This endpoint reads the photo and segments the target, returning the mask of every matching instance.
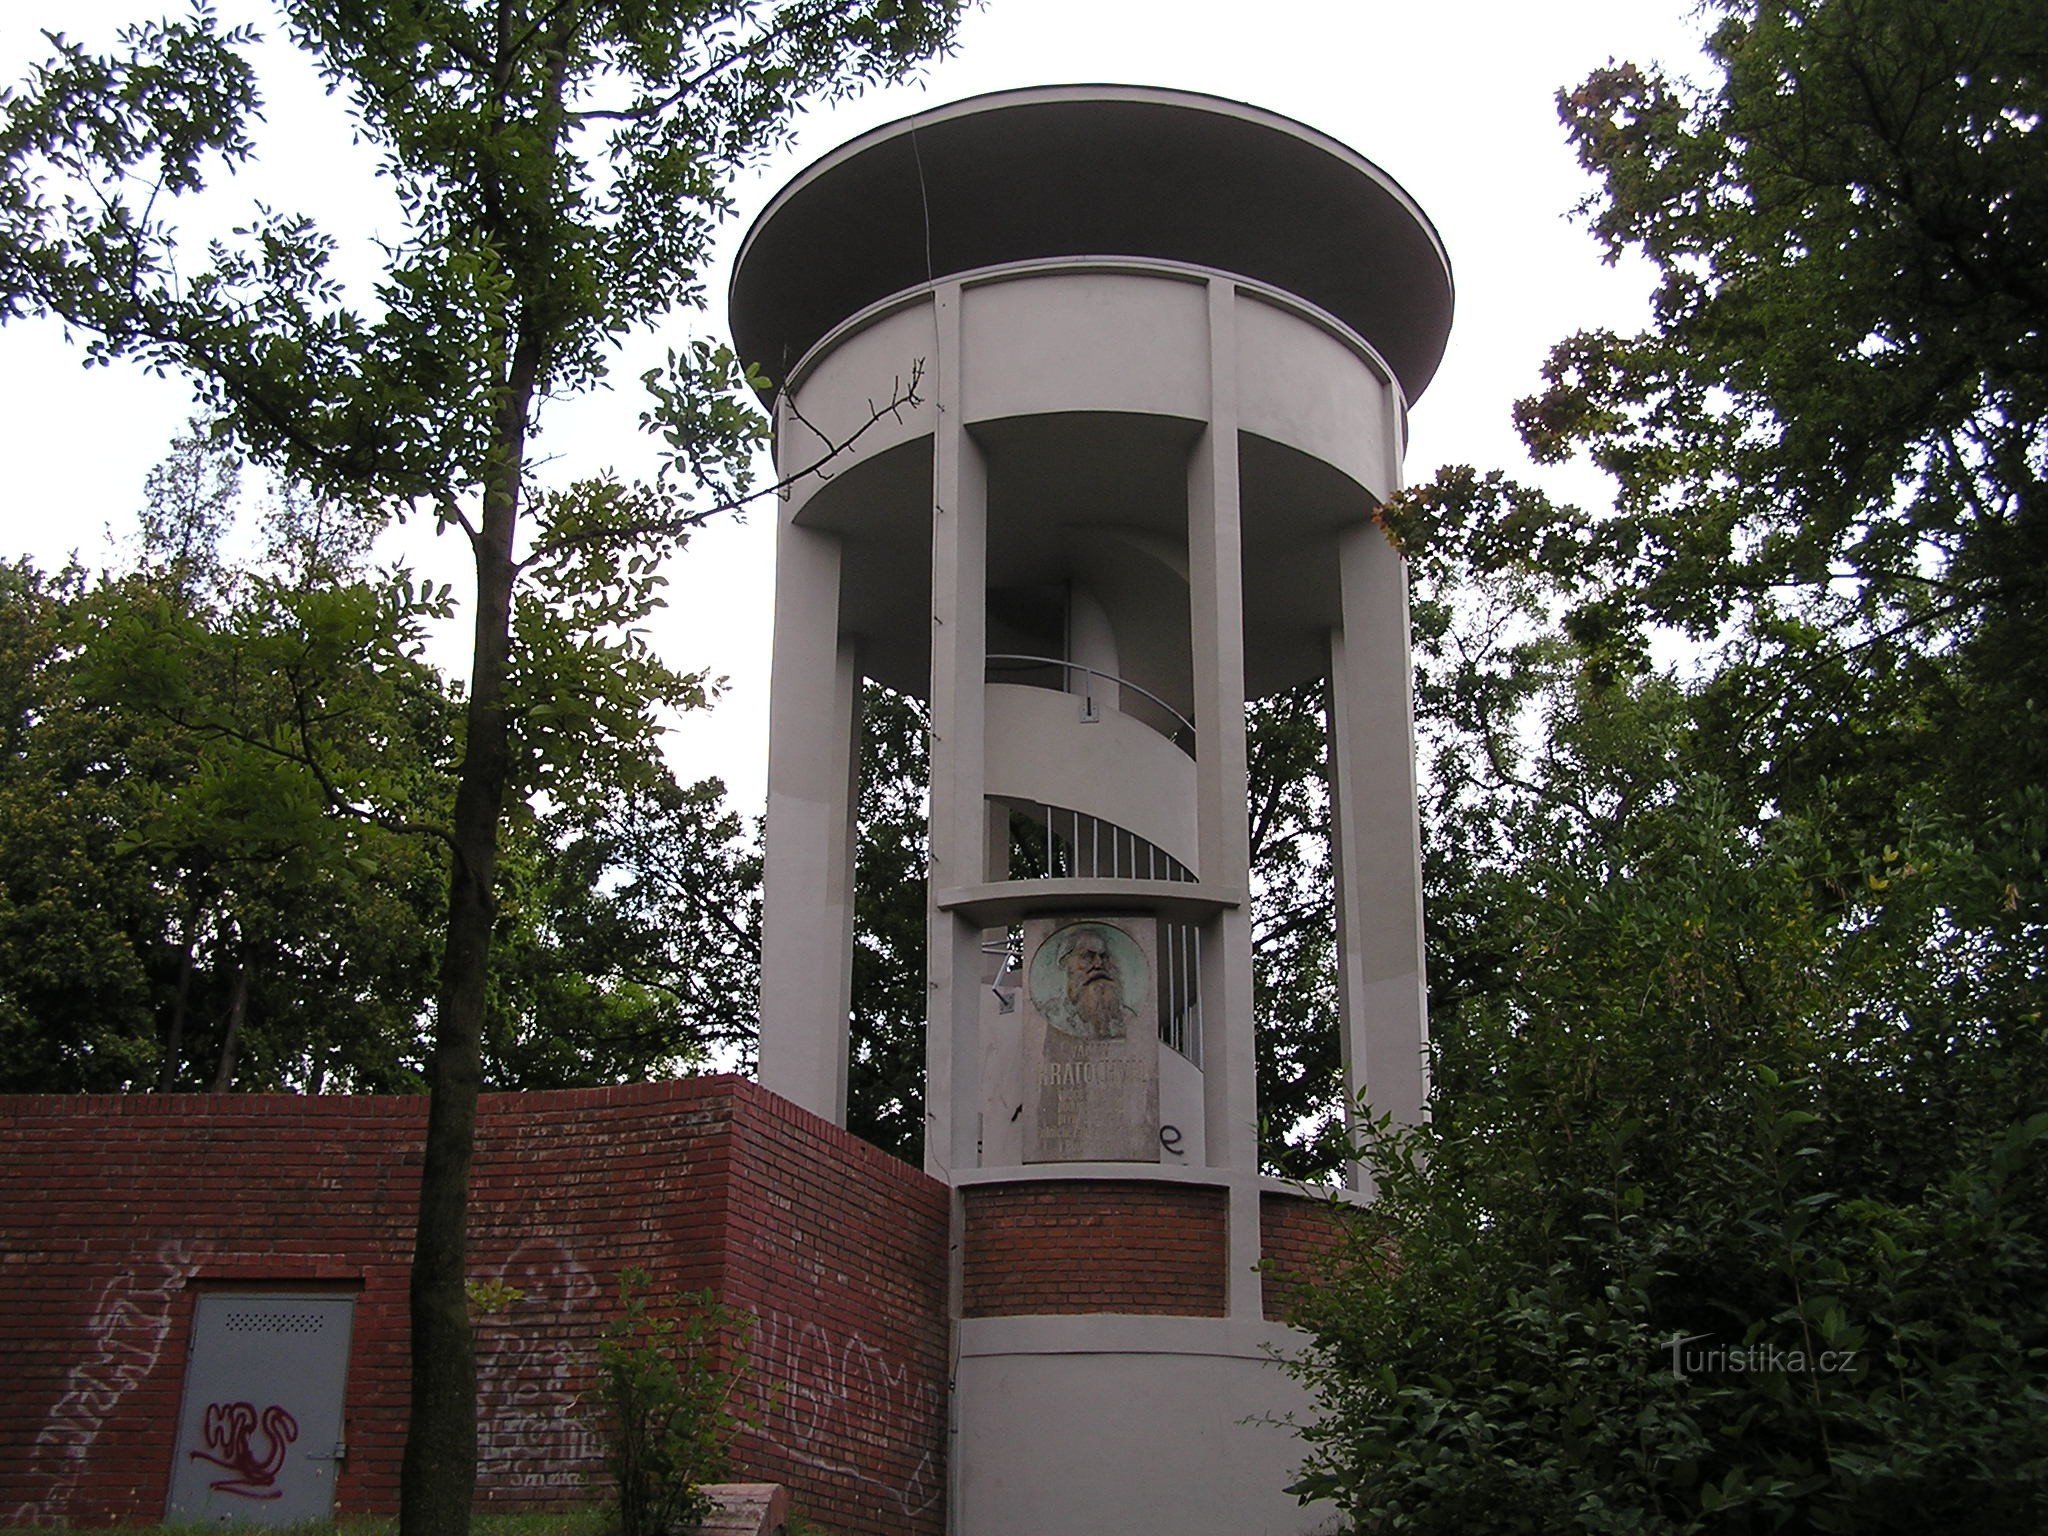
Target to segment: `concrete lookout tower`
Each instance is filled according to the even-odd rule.
[[[1407,408],[1437,367],[1452,312],[1448,261],[1426,217],[1378,167],[1308,127],[1238,103],[1156,89],[1088,86],[1009,92],[941,107],[881,128],[829,154],[783,190],[749,233],[732,285],[732,324],[742,354],[773,379],[778,467],[787,476],[853,440],[780,504],[759,1061],[763,1085],[832,1120],[846,1115],[858,693],[864,676],[929,701],[931,726],[926,1165],[955,1189],[953,1529],[965,1536],[1036,1536],[1079,1531],[1296,1532],[1311,1521],[1283,1491],[1299,1453],[1291,1435],[1243,1423],[1291,1401],[1267,1354],[1288,1336],[1267,1314],[1259,1262],[1285,1249],[1307,1205],[1259,1175],[1247,818],[1245,702],[1314,677],[1329,678],[1343,1036],[1348,1090],[1405,1120],[1423,1104],[1424,996],[1405,570],[1371,513],[1398,486]],[[915,380],[916,404],[877,414]]]

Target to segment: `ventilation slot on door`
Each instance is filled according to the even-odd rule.
[[[326,1319],[319,1313],[271,1313],[235,1312],[228,1315],[224,1323],[224,1331],[232,1333],[292,1334],[320,1332]]]

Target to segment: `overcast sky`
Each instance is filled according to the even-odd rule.
[[[869,127],[930,105],[992,90],[1081,80],[1149,84],[1215,93],[1284,113],[1348,143],[1398,179],[1434,221],[1451,256],[1458,313],[1443,367],[1413,414],[1407,476],[1419,481],[1448,461],[1526,470],[1508,418],[1513,400],[1533,390],[1546,348],[1573,329],[1638,323],[1648,282],[1641,270],[1608,268],[1570,210],[1588,190],[1556,123],[1554,93],[1614,57],[1691,72],[1700,31],[1689,0],[1438,0],[1432,5],[1364,0],[1267,0],[1258,5],[1158,0],[995,0],[967,20],[956,56],[934,66],[922,81],[806,116],[793,149],[736,189],[741,212],[725,233],[706,326],[718,325],[728,257],[755,213],[805,163]],[[111,559],[106,538],[129,530],[145,473],[190,411],[190,387],[120,369],[87,370],[54,326],[13,324],[0,334],[0,554],[56,563],[74,549],[92,566]],[[669,571],[671,605],[657,632],[666,660],[730,678],[722,703],[672,733],[672,754],[686,773],[723,773],[743,808],[763,799],[772,517],[765,511],[746,523],[701,534]],[[345,118],[290,57],[273,57],[262,166],[232,192],[307,211],[351,245],[356,272],[373,271],[371,237],[397,228],[364,159],[350,148]],[[641,339],[615,369],[619,389],[549,410],[544,445],[569,475],[607,464],[627,473],[650,472],[655,456],[636,432],[638,375],[681,331]],[[17,81],[45,50],[37,29],[51,26],[89,43],[106,40],[120,19],[162,12],[140,0],[0,0],[0,80]],[[461,568],[430,548],[410,554],[465,591]],[[222,0],[224,16],[266,14],[249,0]]]

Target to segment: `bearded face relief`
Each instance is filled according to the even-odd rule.
[[[1107,939],[1099,930],[1080,929],[1067,942],[1062,967],[1066,976],[1066,992],[1069,1016],[1085,1037],[1101,1039],[1125,1037],[1126,1031],[1122,981]]]
[[[1122,929],[1107,923],[1081,922],[1055,932],[1041,948],[1031,969],[1032,999],[1052,1029],[1082,1040],[1120,1040],[1128,1037],[1149,995],[1149,969],[1139,948]]]
[[[1155,1162],[1160,1160],[1159,1045],[1154,984],[1156,969],[1153,919],[1075,914],[1061,918],[1036,918],[1025,923],[1027,962],[1026,1006],[1021,1010],[1021,1119],[1018,1153],[1024,1163],[1088,1161]]]

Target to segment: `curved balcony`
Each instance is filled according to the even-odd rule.
[[[1196,754],[1196,730],[1193,722],[1154,692],[1127,678],[1060,658],[1019,654],[990,654],[987,659],[987,681],[1042,688],[1072,696],[1079,701],[1081,721],[1091,723],[1100,718],[1102,709],[1114,709],[1142,722],[1193,758]],[[1125,702],[1125,695],[1135,695],[1136,709]]]
[[[985,687],[984,796],[1013,805],[1057,807],[1078,815],[1090,846],[1086,861],[1070,860],[1069,877],[1082,869],[1113,879],[1141,874],[1137,860],[1111,840],[1100,860],[1094,855],[1095,822],[1122,829],[1187,869],[1198,870],[1196,765],[1185,749],[1123,708],[1105,707],[1105,697],[1073,694],[1053,687],[991,682]],[[1146,703],[1139,694],[1125,694],[1124,703]]]

